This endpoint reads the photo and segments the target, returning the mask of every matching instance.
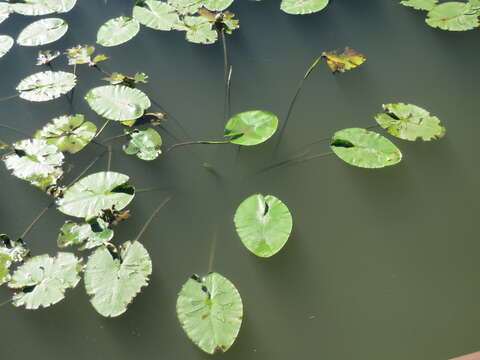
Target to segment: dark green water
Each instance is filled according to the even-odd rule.
[[[12,360],[34,359],[205,359],[210,358],[191,344],[176,321],[175,304],[177,293],[190,274],[206,272],[212,239],[218,233],[214,270],[230,278],[242,293],[246,315],[237,343],[222,358],[233,360],[349,359],[364,360],[442,360],[480,349],[480,278],[478,223],[480,208],[478,201],[479,151],[473,140],[480,129],[478,114],[478,32],[452,33],[431,29],[423,22],[423,14],[386,0],[333,0],[327,11],[312,16],[292,17],[279,11],[279,1],[256,2],[237,0],[233,10],[241,20],[241,29],[228,39],[233,70],[232,113],[259,108],[284,116],[297,83],[312,60],[323,51],[350,46],[366,54],[368,61],[362,68],[340,76],[332,76],[324,65],[313,73],[298,102],[276,158],[283,159],[294,154],[301,147],[345,127],[368,127],[383,103],[406,101],[424,107],[441,118],[447,128],[447,137],[435,143],[409,143],[395,140],[405,154],[402,164],[375,172],[350,167],[333,156],[256,175],[255,171],[271,163],[275,141],[239,151],[233,146],[182,147],[154,162],[145,162],[124,155],[118,142],[113,155],[112,169],[129,174],[137,188],[162,187],[162,191],[139,193],[130,207],[135,216],[117,227],[117,243],[133,239],[150,213],[164,197],[174,194],[174,199],[157,217],[142,239],[153,260],[154,270],[150,285],[137,297],[126,314],[116,319],[103,319],[92,309],[81,282],[62,302],[46,310],[31,311],[5,306],[0,308],[2,342],[0,358]],[[151,82],[143,88],[181,122],[192,139],[220,139],[223,129],[223,62],[221,45],[203,46],[186,43],[181,33],[165,33],[142,28],[140,35],[125,45],[99,50],[110,56],[105,69],[131,74],[138,70],[149,74]],[[282,253],[266,261],[255,257],[242,246],[232,226],[233,211],[244,198],[257,192],[276,195],[288,205],[294,216],[294,234]],[[72,109],[64,97],[48,103],[30,103],[20,99],[1,102],[1,121],[31,134],[55,116],[71,112],[83,113],[99,126],[104,122],[90,110],[82,98],[88,89],[101,83],[101,74],[85,67],[78,68],[79,80]],[[1,231],[18,237],[50,198],[0,167]],[[72,12],[61,15],[71,26],[65,38],[44,48],[63,49],[78,44],[95,43],[97,28],[109,18],[130,14],[133,1],[80,0]],[[33,65],[38,49],[16,47],[1,60],[0,96],[11,95],[20,79],[41,69]],[[35,254],[56,252],[56,237],[65,217],[52,208],[26,240]],[[72,180],[100,150],[93,145],[71,160],[75,164],[68,176]],[[15,35],[35,18],[13,16],[0,26],[0,33]],[[183,141],[189,139],[171,119],[164,127]],[[2,140],[19,141],[19,136],[1,129]],[[217,177],[200,165],[207,160],[219,172]],[[107,161],[103,157],[90,172],[105,170]],[[328,151],[327,143],[314,146],[311,153]],[[104,136],[119,134],[120,126],[110,126]],[[8,298],[9,290],[0,289],[0,302]],[[177,142],[164,133],[166,144]]]

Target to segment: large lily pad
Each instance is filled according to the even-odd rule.
[[[57,241],[58,246],[62,248],[74,245],[83,245],[79,250],[90,249],[103,245],[108,242],[113,238],[114,232],[108,227],[108,223],[99,218],[95,218],[88,223],[80,224],[70,221],[65,222],[60,231]]]
[[[108,317],[115,317],[120,315],[126,311],[127,307],[141,290],[141,288],[148,285],[149,277],[152,271],[152,265],[150,257],[147,251],[140,242],[136,241],[134,242],[126,242],[118,253],[112,254],[107,247],[103,246],[97,249],[90,257],[86,266],[84,280],[87,293],[92,296],[90,301],[97,312],[103,316]]]
[[[87,94],[85,98],[92,109],[98,114],[108,119],[118,121],[124,121],[137,119],[143,115],[145,110],[151,106],[151,103],[148,97],[140,90],[121,85],[107,85],[91,89]]]
[[[46,71],[34,74],[22,80],[19,84],[16,89],[19,93],[20,97],[26,100],[37,102],[49,101],[57,98],[73,89],[76,84],[76,76],[72,73],[60,71]]]
[[[385,113],[377,115],[375,118],[378,124],[392,135],[405,140],[414,141],[418,138],[427,141],[440,138],[444,136],[446,131],[444,127],[440,125],[440,121],[436,116],[431,116],[429,112],[422,108],[411,104],[397,103],[399,104],[389,104],[383,105]]]
[[[239,292],[229,280],[217,273],[211,273],[201,279],[197,275],[193,275],[183,286],[179,294],[176,307],[178,318],[182,327],[191,341],[204,351],[210,354],[227,351],[233,344],[239,332],[241,326],[243,315],[243,305]]]
[[[62,37],[68,30],[68,24],[63,19],[57,18],[48,18],[39,20],[31,24],[24,28],[18,37],[17,42],[19,45],[26,46],[36,46],[48,44],[56,41]]]
[[[405,0],[400,2],[402,5],[406,6],[411,7],[417,10],[426,10],[428,11],[434,8],[438,4],[438,0]]]
[[[0,35],[0,58],[7,54],[10,50],[12,47],[14,43],[14,39],[11,37],[7,35]]]
[[[364,168],[380,168],[397,164],[401,161],[402,155],[400,151],[391,141],[380,135],[374,132],[359,128],[348,128],[335,133],[332,140],[331,148],[336,155],[341,159],[351,165]]]
[[[297,15],[301,15],[314,13],[322,10],[328,6],[329,0],[282,0],[280,8],[285,12],[289,14]]]
[[[133,18],[140,22],[142,24],[153,29],[168,31],[173,29],[179,24],[180,20],[175,8],[165,2],[156,0],[146,0],[145,2],[136,5],[133,10]]]
[[[75,153],[83,149],[95,136],[97,128],[92,122],[86,122],[83,115],[78,114],[76,115],[64,115],[54,119],[35,134],[35,138],[44,140],[49,144],[55,145],[59,151],[66,151],[70,153]]]
[[[264,142],[270,138],[275,132],[278,126],[278,119],[276,115],[270,112],[255,110],[240,113],[230,118],[225,127],[225,137],[229,138],[231,143],[246,146],[256,145]]]
[[[242,242],[248,250],[260,257],[270,257],[280,251],[286,243],[291,233],[293,224],[292,217],[288,208],[281,200],[271,195],[264,196],[260,194],[251,196],[242,202],[236,211],[234,219],[236,230]]]
[[[480,25],[477,13],[470,4],[461,2],[448,2],[437,5],[429,12],[426,21],[427,24],[435,28],[452,31],[464,31],[474,29]]]
[[[75,287],[78,283],[80,279],[79,273],[82,269],[81,261],[73,254],[60,252],[55,259],[45,254],[45,255],[36,256],[28,260],[15,271],[9,283],[9,287],[19,291],[14,294],[13,301],[14,306],[24,306],[28,309],[36,309],[40,307],[48,307],[59,302],[64,298],[66,289]]]
[[[97,43],[103,46],[108,47],[116,46],[126,42],[133,38],[138,33],[140,29],[140,25],[138,21],[128,17],[122,16],[115,18],[111,19],[101,26],[97,34]]]
[[[109,209],[121,210],[127,206],[132,200],[134,196],[134,187],[127,184],[129,177],[120,173],[108,171],[92,174],[80,180],[65,190],[62,198],[58,200],[58,209],[63,213],[72,216],[84,218],[90,218],[95,217],[101,214],[102,210]]]
[[[130,132],[130,140],[128,144],[123,147],[124,152],[129,155],[135,155],[140,159],[149,161],[157,158],[161,153],[162,139],[160,135],[156,130],[150,128],[145,130],[137,131]]]

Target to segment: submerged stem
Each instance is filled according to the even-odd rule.
[[[8,125],[2,124],[0,124],[0,128],[4,128],[25,136],[29,137],[30,135],[20,130],[15,128]]]
[[[205,144],[217,145],[218,144],[229,144],[230,142],[230,140],[223,140],[221,141],[192,141],[180,143],[175,144],[171,146],[167,149],[167,153],[175,148],[188,145]]]
[[[154,218],[158,213],[172,198],[172,196],[169,196],[169,197],[160,203],[159,205],[152,214],[147,220],[138,234],[134,241],[138,241],[144,233]]]
[[[37,222],[41,219],[46,212],[54,205],[54,201],[52,201],[49,205],[42,209],[42,210],[33,220],[19,237],[19,239],[21,239],[23,240],[29,233],[33,228]]]
[[[1,98],[0,97],[0,102],[3,101],[9,100],[15,98],[19,96],[21,94],[17,94],[9,96]]]
[[[213,271],[213,265],[216,251],[216,247],[218,235],[218,229],[215,225],[213,237],[210,250],[209,256],[208,269],[207,274]]]
[[[332,152],[328,152],[326,153],[317,154],[305,157],[301,156],[296,157],[285,160],[267,167],[262,169],[255,174],[258,174],[263,173],[274,169],[279,167],[291,165],[290,164],[300,163],[319,158],[335,154]]]
[[[67,185],[67,187],[71,186],[74,183],[80,179],[95,163],[104,155],[107,150],[105,150],[94,158],[92,161],[79,175]]]
[[[108,124],[109,124],[110,120],[106,120],[105,122],[100,129],[96,134],[94,137],[95,138],[97,138],[104,130]]]

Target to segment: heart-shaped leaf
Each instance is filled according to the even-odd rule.
[[[73,89],[76,84],[76,76],[71,73],[60,71],[52,72],[54,71],[46,71],[34,74],[22,80],[19,84],[16,89],[19,93],[20,97],[26,100],[37,102],[49,101],[57,98]]]
[[[97,43],[103,46],[108,47],[116,46],[126,42],[133,38],[138,33],[140,29],[140,25],[138,21],[128,17],[122,16],[115,18],[111,19],[101,26],[97,34]]]
[[[39,20],[31,24],[24,28],[18,37],[17,42],[19,45],[26,46],[36,46],[48,44],[56,41],[62,37],[68,30],[68,24],[63,19],[57,18],[48,18]]]
[[[255,110],[240,113],[230,118],[225,127],[225,137],[229,138],[231,143],[246,146],[256,145],[264,142],[270,138],[275,132],[278,126],[278,119],[276,115],[270,112]]]

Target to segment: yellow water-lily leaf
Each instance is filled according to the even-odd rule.
[[[361,65],[366,61],[366,57],[362,54],[351,48],[346,47],[343,53],[339,54],[338,55],[336,51],[324,52],[321,57],[325,58],[329,67],[333,73],[340,72],[345,72],[353,69]]]
[[[126,126],[131,127],[135,124],[136,120],[128,120],[126,121],[122,121],[121,123]]]

